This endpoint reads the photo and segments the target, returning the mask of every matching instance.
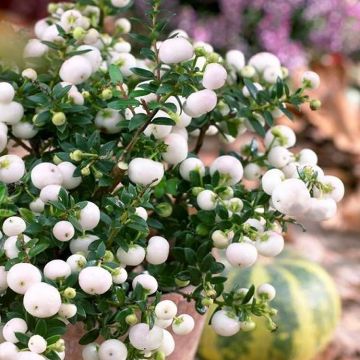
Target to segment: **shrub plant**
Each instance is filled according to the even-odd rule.
[[[282,252],[287,224],[309,219],[320,221],[332,217],[345,189],[337,177],[324,175],[312,150],[292,151],[296,138],[292,129],[273,123],[281,115],[292,116],[291,109],[303,105],[316,109],[321,105],[305,93],[319,86],[319,77],[314,72],[305,72],[301,87],[293,92],[287,84],[287,71],[273,54],[259,53],[246,62],[241,51],[231,50],[222,56],[214,52],[210,44],[192,42],[182,30],[165,37],[166,17],[160,12],[160,0],[153,0],[143,34],[131,33],[131,22],[120,14],[130,5],[128,0],[80,0],[75,3],[51,4],[48,18],[38,21],[34,28],[35,37],[26,40],[22,62],[3,58],[0,67],[0,215],[2,228],[0,254],[0,360],[65,359],[64,337],[68,324],[83,323],[84,333],[80,340],[85,360],[163,359],[173,352],[175,345],[171,332],[185,336],[195,328],[191,314],[180,314],[174,301],[161,299],[163,293],[176,293],[193,302],[196,311],[203,315],[212,303],[218,306],[211,322],[217,333],[227,336],[254,328],[253,315],[266,317],[270,330],[277,328],[272,318],[277,312],[268,304],[275,296],[275,290],[270,284],[224,292],[224,261],[236,267],[251,267],[259,256],[272,257]],[[246,132],[251,140],[236,152],[222,153],[207,167],[198,156],[206,135],[216,134],[225,142],[231,142]],[[110,15],[115,26],[111,33],[106,32]],[[218,249],[225,249],[225,260],[219,261]],[[23,156],[14,153],[20,146]],[[132,50],[131,40],[138,50]]]

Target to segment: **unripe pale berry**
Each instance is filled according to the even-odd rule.
[[[34,69],[30,68],[29,68],[22,70],[22,77],[29,80],[34,81],[37,79],[37,73]]]
[[[240,330],[240,322],[236,316],[236,315],[232,313],[225,310],[221,310],[216,312],[215,313],[211,320],[211,326],[215,332],[217,334],[221,336],[232,336],[239,332]]]
[[[143,158],[135,158],[129,163],[128,172],[129,178],[133,183],[145,186],[149,185],[154,186],[159,183],[164,175],[164,168],[162,163],[154,161],[149,159]]]
[[[227,247],[229,243],[229,239],[228,238],[224,232],[220,230],[215,230],[212,234],[211,238],[212,238],[213,243],[214,247],[221,249],[223,249]]]
[[[34,335],[32,336],[31,336],[28,342],[28,347],[30,351],[39,354],[44,353],[47,347],[47,343],[45,339],[42,336],[38,335]]]
[[[57,166],[48,162],[44,162],[37,165],[32,169],[31,174],[31,180],[33,184],[36,188],[41,189],[48,185],[61,185],[63,178],[61,173]]]
[[[268,257],[272,257],[276,256],[281,253],[284,247],[284,239],[282,235],[276,232],[272,231],[268,231],[263,234],[264,235],[257,240],[255,245],[258,251],[258,253],[264,256]]]
[[[128,353],[127,348],[124,343],[116,339],[111,339],[104,341],[100,346],[98,351],[98,355],[100,360],[125,360],[127,359],[127,355]]]
[[[47,263],[44,268],[44,276],[49,279],[52,280],[65,279],[71,275],[71,269],[69,265],[64,261],[59,259],[55,259]]]
[[[293,130],[287,126],[283,125],[276,125],[267,131],[265,136],[264,141],[266,148],[269,148],[271,146],[282,146],[288,148],[294,146],[296,142],[296,136]]]
[[[214,90],[218,89],[224,86],[227,78],[227,73],[225,69],[222,65],[215,63],[211,63],[213,64],[208,64],[205,69],[202,82],[203,86],[207,89]]]
[[[53,234],[56,239],[62,242],[66,242],[71,240],[75,234],[75,230],[73,225],[68,221],[63,221],[63,220],[56,223],[53,228],[52,231]]]
[[[195,323],[193,317],[187,314],[184,314],[180,315],[173,321],[172,326],[172,330],[175,334],[180,335],[186,335],[190,333],[191,333],[195,326]]]
[[[52,123],[56,126],[61,126],[65,124],[66,122],[66,115],[62,112],[57,112],[53,114],[52,119]]]
[[[10,236],[16,236],[22,233],[26,230],[26,224],[24,220],[20,217],[16,216],[13,216],[8,218],[3,222],[2,229],[5,235]]]
[[[61,305],[61,297],[58,290],[54,287],[46,283],[41,282],[34,284],[26,291],[23,300],[23,304],[27,312],[33,316],[39,318],[47,318],[53,316],[58,313]]]
[[[216,195],[213,191],[209,190],[202,190],[197,196],[197,203],[200,209],[211,211],[209,210],[214,210],[216,206]]]
[[[192,157],[183,161],[180,166],[179,170],[181,175],[184,180],[190,181],[190,173],[193,171],[197,171],[202,178],[205,174],[205,167],[203,163],[200,159]]]
[[[169,255],[169,248],[170,250],[169,242],[164,238],[160,236],[154,236],[149,239],[148,245],[146,251],[146,258],[147,262],[154,265],[158,265],[164,263],[167,259]]]
[[[229,262],[232,266],[240,267],[244,268],[252,266],[256,262],[257,258],[257,252],[256,247],[248,243],[231,243],[226,250],[226,257]]]
[[[81,209],[79,215],[79,222],[83,230],[91,230],[95,228],[98,224],[100,221],[100,211],[98,206],[92,202],[88,201],[87,202],[86,206]]]
[[[172,319],[176,316],[177,312],[177,307],[175,303],[173,301],[169,300],[163,300],[158,303],[155,308],[155,314],[159,320],[168,320]]]
[[[92,295],[101,295],[107,292],[111,288],[112,284],[112,278],[110,273],[106,270],[98,266],[90,266],[80,271],[79,276],[79,284],[82,290],[86,293]]]
[[[129,333],[129,338],[131,345],[135,348],[146,352],[148,351],[152,351],[159,348],[161,345],[163,337],[163,330],[159,327],[155,325],[150,329],[149,325],[144,323],[140,323],[131,327]]]
[[[304,72],[301,78],[302,84],[311,89],[317,89],[320,85],[320,78],[318,74],[312,71],[308,71]]]
[[[250,320],[240,321],[240,327],[241,331],[246,332],[248,332],[254,330],[256,326],[256,323],[253,321]]]
[[[155,293],[157,291],[158,287],[158,283],[156,279],[151,275],[147,274],[140,274],[135,277],[132,283],[132,286],[134,290],[138,284],[142,286],[146,292],[150,295]]]
[[[191,59],[194,53],[193,47],[187,39],[180,37],[175,38],[167,39],[160,45],[159,52],[159,57],[160,61],[166,64],[174,64],[182,62]]]
[[[7,282],[10,289],[19,294],[25,294],[28,289],[33,285],[41,282],[41,277],[42,277],[41,273],[38,268],[31,264],[27,263],[20,263],[13,265],[10,269],[7,274]]]
[[[28,328],[27,324],[24,319],[18,318],[14,318],[10,320],[4,325],[2,334],[5,340],[15,344],[19,342],[19,341],[15,334],[17,332],[24,334],[27,332]]]
[[[234,185],[238,183],[242,179],[243,175],[243,167],[241,163],[238,159],[233,156],[228,155],[224,155],[219,157],[214,160],[210,167],[210,174],[213,175],[217,170],[222,178],[224,183],[228,185]]]
[[[257,288],[257,293],[259,296],[260,297],[270,301],[274,299],[276,295],[276,291],[274,287],[270,284],[264,283]]]
[[[211,111],[216,107],[217,101],[217,94],[213,91],[208,89],[204,89],[193,93],[187,98],[184,105],[184,109],[185,113],[191,117],[197,118]]]
[[[19,156],[15,155],[5,155],[0,157],[0,180],[6,184],[14,183],[18,181],[22,178],[25,173],[25,165],[23,160]]]

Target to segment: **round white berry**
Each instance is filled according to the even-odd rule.
[[[190,182],[190,173],[193,171],[197,171],[202,178],[205,174],[205,167],[203,163],[200,159],[192,157],[187,159],[182,162],[179,169],[181,177],[186,180]]]
[[[40,194],[39,196],[43,203],[46,203],[50,201],[57,201],[58,199],[59,194],[62,187],[60,185],[54,184],[50,184],[52,185],[47,185],[41,189]]]
[[[318,74],[312,71],[307,71],[302,74],[301,80],[303,84],[311,89],[317,89],[320,85],[320,78]]]
[[[66,242],[71,240],[75,234],[75,230],[73,225],[68,221],[63,220],[56,223],[53,228],[52,231],[53,234],[56,239],[62,242]]]
[[[128,6],[130,4],[130,0],[111,0],[111,4],[115,7],[121,8],[124,7]]]
[[[221,336],[232,336],[236,334],[240,331],[240,322],[236,316],[236,315],[232,313],[225,310],[216,311],[211,320],[211,326],[215,333]]]
[[[274,190],[274,188],[278,185],[284,180],[285,180],[285,176],[283,172],[281,170],[277,169],[269,169],[262,177],[261,182],[263,190],[269,195],[271,195]]]
[[[174,352],[175,348],[175,341],[173,337],[169,331],[165,330],[163,330],[163,338],[161,344],[158,351],[163,352],[165,356],[169,356],[170,355]]]
[[[6,184],[14,183],[18,181],[22,178],[25,173],[25,165],[23,160],[19,156],[15,155],[5,155],[0,157],[0,180]]]
[[[33,184],[36,188],[41,189],[48,185],[61,185],[63,180],[62,174],[57,166],[48,162],[44,162],[37,165],[32,169],[31,174],[31,180]]]
[[[40,39],[44,41],[52,42],[56,42],[60,43],[64,40],[61,36],[57,27],[54,23],[53,25],[48,26],[41,35]]]
[[[80,271],[79,276],[79,284],[81,288],[85,293],[93,295],[101,295],[107,292],[111,288],[112,284],[112,278],[110,273],[106,270],[98,266],[90,266]]]
[[[213,243],[214,247],[221,249],[223,249],[227,247],[229,243],[229,239],[228,238],[224,232],[220,230],[215,230],[212,234],[211,238],[212,238]]]
[[[59,73],[60,77],[63,81],[68,82],[72,84],[80,84],[86,81],[91,76],[92,72],[92,64],[84,57],[79,55],[75,55],[64,62],[61,67]]]
[[[274,231],[267,231],[256,241],[255,245],[259,254],[263,256],[269,257],[273,257],[276,256],[281,253],[284,247],[284,239],[282,235]]]
[[[169,243],[166,239],[160,236],[154,236],[149,239],[148,245],[146,249],[146,258],[147,262],[154,265],[158,265],[164,263],[167,259],[169,255],[169,247],[170,249]]]
[[[9,103],[13,101],[15,95],[15,91],[13,87],[10,83],[4,82],[0,82],[0,103]]]
[[[5,341],[7,342],[0,343],[0,360],[18,360],[18,353],[19,351],[16,345],[11,342]]]
[[[58,314],[59,314],[59,316],[65,319],[69,319],[75,316],[77,312],[77,306],[73,304],[61,304]]]
[[[256,248],[252,244],[246,243],[231,243],[226,250],[226,257],[229,262],[232,266],[240,267],[244,268],[252,266],[256,262],[257,258],[257,252]]]
[[[74,9],[69,9],[71,10],[64,11],[61,16],[60,21],[60,26],[66,31],[64,32],[69,32],[82,25],[83,18],[82,14],[78,11]]]
[[[93,343],[90,343],[83,348],[82,354],[83,360],[99,360],[97,344]]]
[[[337,202],[341,201],[344,196],[345,190],[343,182],[338,178],[335,176],[329,175],[327,175],[321,178],[321,182],[325,187],[324,191],[321,191],[317,188],[314,189],[314,196],[317,197],[330,198],[336,201]]]
[[[168,39],[161,43],[159,50],[159,57],[160,61],[166,64],[174,64],[189,60],[193,57],[194,51],[193,47],[190,42],[186,39],[182,37],[176,37],[174,38]]]
[[[245,65],[245,59],[244,55],[241,51],[237,50],[231,50],[227,52],[225,57],[226,61],[226,63],[236,71],[240,71]]]
[[[69,266],[70,266],[71,272],[72,273],[78,273],[86,266],[87,262],[86,258],[83,255],[79,254],[72,254],[66,261]]]
[[[35,353],[40,354],[44,352],[47,348],[47,343],[45,339],[42,336],[38,335],[34,335],[32,336],[31,336],[28,342],[28,347],[30,351]]]
[[[200,209],[210,211],[215,209],[216,205],[216,200],[217,196],[216,195],[213,191],[209,190],[203,190],[197,195],[197,199],[196,200],[198,205]]]
[[[61,297],[58,290],[54,287],[46,283],[41,282],[32,285],[25,293],[23,300],[23,304],[27,312],[33,316],[39,318],[46,318],[51,317],[58,313],[61,305]]]
[[[14,216],[7,218],[3,223],[2,227],[2,231],[8,236],[16,236],[22,233],[26,230],[26,224],[24,220],[20,217],[16,216]]]
[[[149,159],[143,158],[134,158],[129,164],[128,170],[128,174],[129,178],[133,183],[145,186],[149,185],[154,186],[158,184],[161,180],[164,175],[164,167],[162,163],[154,161]]]
[[[145,208],[141,207],[136,207],[135,210],[135,214],[140,217],[144,220],[146,221],[148,218],[148,214]]]
[[[126,18],[120,18],[116,20],[115,23],[116,28],[122,33],[129,33],[131,30],[131,22]]]
[[[206,66],[204,73],[202,83],[205,89],[215,90],[218,89],[224,86],[227,78],[227,73],[225,69],[222,65],[215,63],[211,63]]]
[[[33,81],[35,81],[37,78],[37,72],[32,68],[26,68],[28,69],[24,69],[21,74],[23,78]]]
[[[100,211],[98,206],[92,202],[88,201],[87,200],[87,204],[80,210],[79,215],[79,222],[83,230],[91,230],[95,228],[98,224],[100,221]]]
[[[33,285],[41,282],[42,275],[38,268],[31,264],[27,263],[20,263],[13,265],[10,269],[7,274],[7,282],[10,289],[19,294],[25,294],[28,289]]]
[[[4,266],[0,266],[0,294],[1,294],[8,288],[7,277],[7,273]],[[0,337],[1,335],[1,328],[0,330]],[[0,341],[1,343],[1,338]]]
[[[193,93],[189,95],[184,104],[183,108],[186,114],[192,117],[196,118],[201,116],[211,111],[216,107],[217,101],[217,94],[213,91],[208,89],[204,89]]]
[[[317,165],[318,159],[317,155],[313,150],[309,149],[303,149],[299,152],[298,157],[299,155],[299,163],[302,164],[313,165]]]
[[[5,254],[9,259],[13,259],[17,257],[18,257],[20,251],[18,247],[17,248],[18,239],[19,241],[18,236],[11,236],[6,239],[3,246],[5,253]],[[24,244],[25,244],[31,240],[31,238],[26,235],[22,235]]]
[[[195,326],[195,322],[192,316],[191,316],[187,314],[184,314],[180,315],[173,321],[172,326],[172,331],[177,335],[186,335],[190,333],[194,328]]]
[[[44,211],[45,205],[43,201],[39,198],[38,198],[34,200],[29,204],[29,208],[35,213],[40,213]]]
[[[243,167],[241,163],[238,159],[233,156],[228,155],[224,155],[219,157],[214,160],[210,167],[210,175],[214,175],[215,172],[219,172],[219,173],[222,178],[224,183],[228,185],[234,185],[238,183],[242,179],[243,175]]]
[[[274,287],[270,284],[266,283],[264,283],[257,288],[257,293],[260,297],[264,297],[265,299],[270,301],[274,299],[276,295],[276,291]]]
[[[71,272],[71,269],[68,263],[64,261],[59,259],[55,259],[47,263],[44,268],[44,276],[50,280],[54,280],[65,279],[70,276]]]
[[[10,320],[4,325],[2,334],[5,340],[7,341],[15,344],[19,342],[19,341],[15,334],[16,333],[18,332],[24,334],[27,332],[28,328],[26,321],[20,318],[14,318]]]
[[[82,179],[81,176],[74,176],[74,173],[76,169],[76,166],[70,162],[64,161],[66,162],[62,162],[59,164],[57,166],[61,173],[63,178],[62,185],[64,188],[69,190],[73,189],[77,187],[81,184]]]
[[[124,120],[119,111],[113,109],[107,108],[108,109],[103,109],[99,111],[96,115],[95,120],[95,125],[100,129],[106,133],[113,134],[118,133],[121,131],[121,127],[118,125],[120,124],[122,120]]]
[[[37,354],[33,352],[26,351],[22,351],[18,353],[18,355],[17,360],[44,360],[44,357],[41,355]]]
[[[114,64],[118,65],[121,72],[125,77],[133,75],[133,73],[131,69],[137,66],[137,61],[135,57],[132,54],[128,53],[122,53],[114,52],[111,61],[112,64]]]
[[[167,146],[166,151],[162,155],[163,158],[168,164],[175,165],[185,160],[188,154],[188,142],[181,136],[177,134],[172,133],[165,138],[164,142]]]
[[[246,179],[251,181],[259,179],[261,177],[262,171],[261,167],[258,164],[254,163],[250,163],[246,165],[244,169],[244,176]]]
[[[128,353],[127,348],[124,343],[116,339],[111,339],[103,342],[100,346],[98,352],[99,360],[126,360],[127,356]]]
[[[280,68],[282,66],[281,65],[280,61],[275,55],[268,52],[259,52],[251,57],[249,60],[248,64],[254,67],[258,73],[262,73],[267,67],[276,67]]]
[[[282,69],[278,66],[269,66],[267,67],[266,67],[263,73],[263,79],[267,82],[271,84],[275,84],[280,77],[281,80],[283,76],[282,71]]]
[[[24,109],[23,107],[20,103],[13,101],[9,103],[0,103],[1,121],[7,124],[12,125],[16,124],[17,123],[22,119],[24,114]]]
[[[311,198],[309,202],[309,208],[305,214],[305,218],[310,221],[320,222],[321,221],[327,220],[335,216],[337,209],[337,205],[335,200],[331,198]]]
[[[100,51],[96,47],[88,45],[82,45],[77,48],[77,51],[83,51],[87,50],[86,54],[85,52],[80,55],[84,58],[91,64],[92,72],[96,72],[100,67],[103,61],[101,55]]]
[[[296,141],[296,136],[293,130],[287,126],[283,125],[276,125],[267,131],[265,136],[264,141],[266,148],[269,148],[273,146],[282,146],[288,148],[289,148],[295,145]]]
[[[131,327],[129,333],[129,340],[132,346],[137,349],[147,352],[152,351],[160,347],[163,339],[163,329],[155,325],[150,329],[149,325],[144,323],[140,323]]]
[[[49,49],[47,45],[43,44],[40,40],[36,39],[30,39],[25,46],[23,54],[25,59],[28,58],[33,58],[42,57],[48,50]]]
[[[173,319],[166,320],[162,320],[157,318],[155,318],[155,325],[156,325],[162,328],[163,329],[165,329],[172,325]]]
[[[34,137],[38,132],[38,130],[32,123],[28,122],[19,122],[13,125],[12,126],[12,134],[16,137],[22,139],[30,139]]]
[[[271,149],[268,154],[268,160],[270,164],[271,165],[277,168],[282,168],[288,164],[291,160],[292,156],[291,152],[286,148],[281,146],[276,146],[272,148]]]
[[[136,266],[140,264],[144,261],[146,253],[144,248],[139,245],[135,244],[136,245],[131,245],[127,251],[121,248],[120,247],[117,251],[116,256],[122,265]]]
[[[301,180],[297,179],[286,179],[278,185],[275,188],[272,193],[272,203],[276,210],[284,214],[291,216],[301,216],[309,207],[310,194],[305,184]]]
[[[128,276],[127,272],[124,268],[120,267],[114,269],[114,273],[112,275],[112,279],[115,284],[122,284],[126,281]]]
[[[86,234],[88,235],[81,236],[77,238],[70,241],[70,250],[72,254],[80,253],[86,256],[89,252],[89,250],[88,249],[91,243],[99,239],[97,236],[90,234]]]
[[[176,316],[177,312],[177,307],[175,303],[173,301],[169,300],[163,300],[158,303],[155,308],[155,314],[159,320],[168,320],[172,319]]]
[[[142,286],[146,292],[150,295],[156,292],[158,288],[158,283],[156,279],[151,275],[147,274],[141,274],[136,276],[133,280],[132,285],[133,289],[135,289],[138,284]]]

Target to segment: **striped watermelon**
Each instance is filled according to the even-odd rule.
[[[272,333],[265,327],[265,320],[254,317],[258,327],[253,331],[245,333],[241,332],[232,337],[220,337],[207,325],[204,331],[199,350],[199,358],[205,360],[310,360],[328,343],[339,319],[340,311],[340,301],[334,283],[327,273],[318,265],[310,261],[285,255],[266,264],[258,264],[249,269],[243,270],[232,269],[228,274],[230,287],[237,285],[241,287],[249,287],[252,283],[256,286],[266,282],[272,284],[277,290],[276,298],[271,302],[271,306],[278,310],[278,314],[274,319],[279,327],[277,331]]]

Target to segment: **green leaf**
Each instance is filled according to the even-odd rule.
[[[109,67],[109,75],[112,83],[115,85],[119,83],[123,83],[123,76],[118,66],[111,64]]]
[[[17,213],[11,210],[5,209],[0,209],[0,218],[4,218],[12,216],[16,214]]]
[[[170,118],[164,117],[157,117],[159,118],[155,118],[152,122],[152,124],[163,125],[173,126],[176,125],[176,122]]]
[[[245,296],[243,300],[242,299],[242,304],[246,304],[250,301],[253,296],[255,292],[255,286],[253,285],[252,284]]]
[[[49,247],[49,244],[47,243],[43,243],[39,244],[30,249],[29,253],[29,257],[34,257],[43,252]]]
[[[81,345],[86,345],[94,341],[98,338],[99,334],[99,329],[94,329],[90,331],[80,338],[79,343]]]
[[[39,320],[38,320],[36,325],[35,328],[35,333],[38,335],[42,335],[40,336],[46,337],[47,333],[47,324],[45,320],[41,319]]]
[[[133,116],[129,122],[128,127],[130,132],[138,128],[144,124],[146,122],[147,118],[146,114],[137,114]]]
[[[134,99],[118,99],[118,100],[110,102],[108,105],[110,108],[118,110],[123,110],[129,107],[130,106],[137,106],[140,104],[138,100]]]
[[[135,67],[130,69],[133,73],[141,77],[148,79],[154,79],[155,77],[153,73],[153,72],[150,71],[142,68]]]
[[[0,183],[0,203],[1,203],[5,200],[7,193],[7,188],[5,184],[4,183]]]
[[[252,82],[246,78],[243,79],[245,85],[249,91],[250,94],[256,101],[258,90]]]

